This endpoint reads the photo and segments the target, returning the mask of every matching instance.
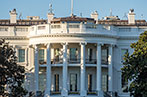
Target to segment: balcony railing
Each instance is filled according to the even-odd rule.
[[[95,59],[86,59],[85,62],[87,64],[97,64],[97,60]]]
[[[61,93],[60,89],[59,91],[52,90],[54,91],[50,91],[51,95],[60,95]]]
[[[89,91],[88,89],[87,94],[88,95],[98,95],[98,94],[97,90],[91,90]]]
[[[80,91],[79,90],[75,91],[68,91],[69,96],[70,94],[75,95],[79,95],[80,93]]]
[[[68,64],[80,64],[81,60],[82,59],[79,58],[75,59],[68,59]],[[61,58],[59,59],[51,59],[51,64],[63,64],[63,59]],[[85,64],[97,64],[97,60],[95,59],[86,59],[85,62]],[[47,64],[47,62],[45,61],[39,60],[39,64],[42,65]],[[101,62],[103,63],[101,64],[108,65],[108,61],[106,60],[102,60]]]
[[[71,64],[80,64],[80,58],[78,59],[68,59],[68,63]]]
[[[51,64],[63,64],[63,59],[51,59]]]

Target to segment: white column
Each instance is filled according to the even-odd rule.
[[[51,51],[51,47],[50,43],[48,44],[47,45],[47,51],[46,49],[47,57],[47,63],[46,76],[46,96],[44,97],[48,97],[50,95],[51,85],[51,54],[50,49]]]
[[[112,46],[113,48],[112,44],[110,45],[109,46],[109,52],[108,65],[108,91],[112,92],[113,90],[113,80],[112,82],[113,78],[112,80],[113,76],[113,72],[112,59],[113,54],[112,56],[113,52]]]
[[[35,90],[38,91],[39,89],[38,81],[39,82],[38,80],[40,79],[38,79],[39,77],[39,70],[38,57],[38,48],[36,44],[35,46],[35,59],[34,57],[35,65]]]
[[[86,78],[85,80],[86,75],[85,77],[85,70],[86,72],[85,67],[85,46],[86,44],[85,43],[81,43],[81,77],[80,90],[80,95],[82,96],[86,96],[87,95],[85,87],[86,84],[85,83]]]
[[[68,72],[67,68],[68,70],[67,63],[67,43],[63,43],[62,46],[63,44],[63,79],[62,77],[63,81],[62,84],[63,82],[62,87],[63,87],[62,90],[62,96],[67,96],[68,95],[67,84],[67,77],[68,73],[67,70]]]
[[[102,72],[101,74],[102,70],[101,72],[101,45],[103,44],[97,43],[97,91],[99,96],[102,97],[103,97],[101,83],[102,79],[101,76]]]

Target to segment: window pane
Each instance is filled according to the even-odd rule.
[[[88,91],[92,91],[92,75],[90,74],[88,74]]]
[[[77,91],[77,74],[70,74],[70,91]]]
[[[101,52],[102,56],[101,54],[102,57],[101,58],[102,64],[108,64],[108,49],[106,48],[104,49],[102,49],[102,54]]]
[[[70,48],[70,60],[75,60],[76,62],[77,58],[77,48]]]
[[[40,49],[39,52],[39,62],[44,62],[44,49]]]
[[[25,49],[19,49],[18,53],[19,55],[18,54],[19,62],[25,62]]]

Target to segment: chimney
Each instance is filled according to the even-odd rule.
[[[91,18],[92,18],[98,22],[98,12],[96,11],[91,14]]]
[[[128,24],[135,24],[135,16],[134,9],[130,9],[130,10],[128,14]]]
[[[16,18],[17,16],[16,9],[13,9],[13,10],[9,12],[10,16],[10,23],[14,24],[15,23],[17,22]]]
[[[53,13],[48,13],[47,15],[48,19],[48,23],[51,23],[52,19],[53,21],[54,15]]]

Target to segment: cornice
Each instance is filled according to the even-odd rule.
[[[85,34],[77,33],[75,34],[71,33],[73,34],[69,33],[65,34],[61,33],[63,34],[52,34],[44,35],[32,36],[28,37],[31,38],[36,38],[49,37],[93,37],[91,38],[97,37],[110,38],[118,39],[116,38],[119,38],[115,35],[111,35],[97,34],[92,34],[94,33],[90,34]]]
[[[28,40],[30,39],[25,36],[0,36],[0,39],[11,40]]]
[[[138,40],[139,38],[139,36],[119,36],[118,40]]]

